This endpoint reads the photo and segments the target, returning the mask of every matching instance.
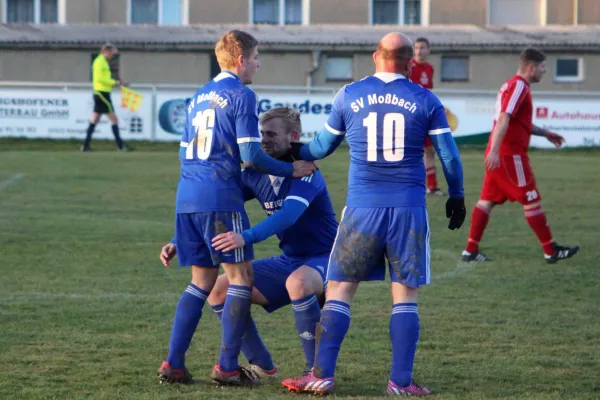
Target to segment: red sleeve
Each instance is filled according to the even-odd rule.
[[[500,112],[506,113],[510,115],[514,115],[518,110],[523,101],[527,94],[528,88],[524,82],[520,79],[510,83],[507,88],[502,94],[501,101],[501,107]]]
[[[429,64],[430,72],[430,89],[433,89],[434,73],[434,69],[433,65]]]

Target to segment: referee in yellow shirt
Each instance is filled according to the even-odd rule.
[[[97,124],[103,114],[107,114],[112,126],[112,131],[114,135],[117,146],[120,151],[131,151],[132,149],[124,144],[120,137],[117,117],[114,111],[110,93],[113,87],[117,86],[126,85],[121,82],[112,78],[109,63],[118,53],[118,51],[115,45],[108,43],[101,47],[101,54],[96,57],[93,63],[92,72],[94,108],[87,131],[86,138],[81,148],[82,152],[87,152],[92,151],[90,144],[91,138]]]

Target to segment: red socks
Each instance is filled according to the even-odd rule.
[[[535,208],[525,209],[525,217],[529,225],[536,235],[542,245],[544,253],[547,255],[552,255],[555,253],[554,244],[551,231],[547,223],[546,217],[539,204],[534,207]]]
[[[470,253],[476,253],[478,250],[478,245],[482,237],[489,220],[489,216],[488,211],[481,208],[476,205],[473,210],[469,234],[469,238],[465,250]]]

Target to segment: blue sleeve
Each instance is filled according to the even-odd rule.
[[[439,99],[432,94],[431,100],[429,129],[428,134],[437,153],[441,163],[448,186],[448,191],[451,198],[460,198],[464,197],[463,178],[463,168],[458,149],[451,132],[444,108]]]
[[[300,149],[300,155],[303,160],[311,161],[324,158],[331,154],[339,145],[343,141],[346,129],[344,118],[345,86],[339,90],[334,99],[331,113],[325,126],[315,137],[312,141],[307,144]]]
[[[256,197],[253,191],[249,182],[251,178],[248,171],[242,171],[241,178],[241,186],[244,198],[244,202],[248,201],[255,198]]]
[[[176,236],[174,236],[170,242],[172,244],[176,244]]]
[[[234,109],[236,135],[238,144],[251,141],[260,143],[258,107],[256,94],[251,89],[247,88],[241,95],[236,98],[236,103]]]
[[[248,142],[239,144],[240,155],[247,168],[250,168],[259,172],[282,177],[291,177],[293,174],[293,164],[286,162],[277,160],[269,156],[262,150],[259,142]]]
[[[243,231],[242,235],[246,244],[257,243],[265,240],[271,236],[282,232],[294,224],[302,214],[309,206],[312,201],[319,193],[324,182],[322,176],[318,172],[306,178],[293,179],[290,191],[283,204],[282,208],[261,222],[250,229]]]

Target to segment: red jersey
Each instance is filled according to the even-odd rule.
[[[494,128],[501,112],[505,112],[511,116],[508,128],[500,146],[499,156],[522,155],[527,154],[531,136],[533,106],[529,83],[517,75],[516,75],[503,84],[498,94],[495,107],[494,124]],[[489,151],[491,144],[491,135],[486,151]]]
[[[433,81],[434,69],[431,64],[426,62],[420,63],[413,59],[411,62],[411,67],[410,80],[415,83],[420,84],[424,88],[429,89],[433,89]]]

